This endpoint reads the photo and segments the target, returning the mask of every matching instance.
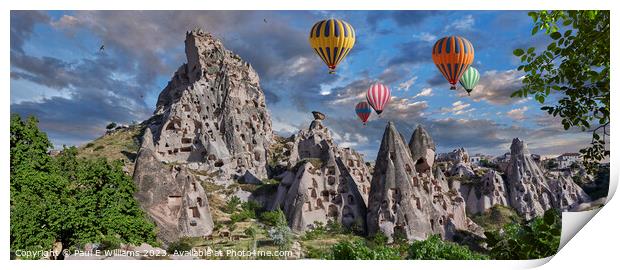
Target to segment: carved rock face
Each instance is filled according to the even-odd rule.
[[[186,47],[187,63],[180,67],[159,97],[155,114],[161,116],[161,122],[151,126],[154,136],[154,149],[159,159],[163,161],[192,164],[195,169],[227,179],[242,176],[248,171],[259,179],[267,178],[266,168],[267,154],[265,150],[269,148],[272,138],[271,118],[266,108],[264,94],[260,87],[258,76],[248,63],[243,61],[239,56],[225,49],[220,41],[200,31],[194,31],[187,34],[185,43]]]
[[[290,226],[295,232],[301,232],[313,227],[316,221],[325,224],[330,220],[341,223],[345,227],[362,232],[366,231],[366,203],[370,189],[370,170],[366,165],[361,155],[349,148],[342,149],[336,146],[329,131],[319,119],[314,119],[308,129],[302,130],[295,136],[288,159],[289,169],[283,173],[281,183],[272,209],[279,207],[283,208]]]
[[[465,216],[465,203],[462,197],[449,194],[445,178],[435,179],[433,174],[417,171],[409,149],[405,144],[400,133],[391,121],[386,127],[375,165],[371,186],[371,190],[368,205],[367,221],[369,234],[374,235],[380,231],[390,238],[401,237],[411,240],[425,239],[432,234],[441,234],[444,239],[451,239],[456,229],[463,230],[471,230],[477,226]],[[436,173],[440,178],[444,173]]]
[[[434,163],[435,156],[435,152],[436,148],[431,136],[420,124],[414,131],[412,135],[408,146],[411,152],[412,158],[415,163],[416,171],[420,173],[430,173]]]
[[[256,72],[237,55],[225,49],[220,41],[200,30],[187,33],[185,43],[187,63],[180,66],[166,87],[159,95],[155,114],[151,119],[143,137],[143,142],[136,161],[134,180],[138,187],[137,197],[143,207],[158,226],[161,239],[167,242],[175,241],[184,236],[198,237],[212,234],[213,224],[206,195],[193,172],[197,171],[227,182],[240,176],[246,181],[266,178],[267,150],[271,142],[272,136],[271,122]]]

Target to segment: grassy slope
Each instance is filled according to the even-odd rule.
[[[138,124],[140,125],[133,125],[125,129],[121,129],[104,135],[85,145],[78,147],[78,156],[90,159],[103,157],[109,160],[123,160],[126,172],[132,175],[134,163],[139,147],[139,140],[144,130],[144,125]]]

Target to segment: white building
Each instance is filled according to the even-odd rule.
[[[565,169],[569,167],[574,163],[580,161],[580,155],[577,153],[564,153],[556,158],[556,161],[558,165],[558,169]]]

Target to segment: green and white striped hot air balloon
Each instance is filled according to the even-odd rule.
[[[477,85],[480,78],[480,74],[479,74],[478,70],[473,67],[470,66],[463,74],[460,80],[459,81],[460,83],[467,92],[469,96],[471,92],[476,85]]]

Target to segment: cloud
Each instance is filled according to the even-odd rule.
[[[433,96],[433,89],[431,88],[424,88],[417,94],[412,98],[415,98],[420,97],[424,97]]]
[[[395,22],[398,26],[403,27],[413,26],[418,25],[423,22],[428,18],[440,13],[437,11],[422,11],[404,10],[399,11],[377,11],[369,12],[366,18],[367,22],[373,30],[377,28],[379,23],[385,20],[391,20]]]
[[[475,108],[468,108],[472,105],[468,103],[465,103],[459,100],[453,103],[452,102],[452,107],[448,108],[449,107],[442,107],[440,110],[442,114],[451,113],[454,115],[460,115],[462,114],[471,112],[475,110]]]
[[[506,113],[506,115],[516,121],[522,121],[525,119],[526,119],[525,113],[528,109],[527,105],[526,107],[525,105],[524,107],[511,110]]]
[[[472,29],[475,23],[475,18],[471,15],[466,15],[460,19],[455,21],[444,28],[444,31],[453,30],[463,31],[467,31]]]
[[[23,52],[23,45],[26,40],[30,38],[33,33],[35,24],[46,23],[51,19],[47,15],[42,12],[36,11],[12,10],[10,13],[10,43],[11,51]]]
[[[418,78],[417,76],[414,76],[412,77],[406,81],[402,82],[397,86],[397,90],[402,90],[407,91],[415,82]]]
[[[479,101],[483,100],[495,105],[503,105],[515,103],[520,101],[520,98],[511,98],[510,95],[522,87],[522,83],[523,73],[516,70],[509,70],[503,71],[491,70],[483,73],[478,84],[471,93],[469,97],[475,101]],[[467,97],[467,93],[462,92],[458,95],[462,97]]]
[[[437,41],[438,39],[439,38],[435,35],[431,34],[427,32],[422,32],[419,34],[414,34],[413,37],[422,41],[428,42],[432,42],[433,43]]]
[[[424,42],[420,42],[416,40],[404,43],[398,46],[398,51],[397,56],[388,61],[388,65],[392,66],[392,65],[415,64],[431,62],[432,60],[430,53],[432,50],[432,43]]]

